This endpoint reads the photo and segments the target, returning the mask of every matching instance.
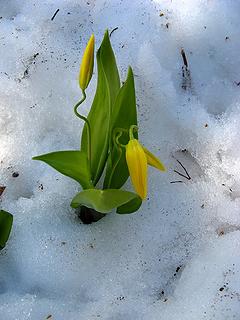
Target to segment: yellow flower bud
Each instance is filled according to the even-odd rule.
[[[129,171],[129,174],[134,188],[136,192],[143,200],[146,198],[147,192],[147,158],[143,149],[143,148],[137,139],[130,139],[126,147],[126,159]]]
[[[94,47],[95,39],[93,34],[92,34],[87,45],[82,58],[82,61],[80,69],[79,80],[79,84],[81,89],[84,90],[86,89],[91,79],[93,73],[94,59]]]
[[[147,162],[149,165],[154,167],[160,170],[161,171],[166,171],[166,169],[162,162],[156,157],[147,149],[144,146],[143,149],[147,158]]]

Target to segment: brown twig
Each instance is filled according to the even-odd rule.
[[[0,196],[1,196],[6,188],[6,186],[0,186]]]

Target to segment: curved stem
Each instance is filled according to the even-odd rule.
[[[129,136],[131,140],[134,139],[135,139],[133,132],[136,131],[138,131],[138,127],[135,125],[131,125],[129,129]]]
[[[123,132],[129,133],[128,132],[128,130],[127,129],[116,127],[118,128],[114,128],[113,134],[114,138],[113,136],[113,141],[116,146],[119,146],[123,148],[126,148],[126,145],[124,145],[119,142],[119,138],[120,138]]]
[[[74,107],[74,111],[75,115],[86,123],[87,128],[88,146],[88,157],[91,167],[91,129],[90,124],[87,118],[79,113],[78,112],[77,110],[80,105],[84,102],[86,98],[86,94],[84,90],[82,90],[83,97]]]
[[[119,138],[121,137],[122,133],[121,131],[117,133],[114,140],[114,143],[118,151],[118,158],[113,167],[111,173],[108,184],[108,187],[107,188],[109,189],[111,185],[112,178],[115,171],[120,160],[122,155],[122,151],[121,147],[124,147],[125,149],[125,146],[119,143]]]

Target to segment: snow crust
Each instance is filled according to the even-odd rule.
[[[213,320],[231,320],[240,318],[240,137],[239,133],[240,123],[240,0],[141,1],[91,0],[87,1],[65,0],[32,1],[0,0],[0,7],[0,184],[7,187],[1,198],[1,206],[14,214],[14,227],[9,243],[0,254],[0,320],[34,320],[53,319],[84,320],[88,319],[121,320]],[[94,32],[99,47],[105,28],[116,29],[110,37],[124,81],[128,65],[132,65],[135,74],[141,141],[162,159],[168,169],[166,175],[149,170],[149,197],[137,214],[122,216],[112,213],[97,223],[83,226],[69,205],[71,199],[78,190],[78,184],[45,165],[31,160],[32,156],[52,151],[78,148],[82,124],[74,116],[72,107],[81,97],[77,79],[83,50],[90,35]],[[93,97],[96,81],[96,72],[87,93],[88,99],[82,108],[86,113]],[[190,74],[183,80],[181,47],[187,56]],[[183,164],[190,176],[190,181],[173,171],[185,174],[177,160]],[[19,173],[18,177],[11,176],[15,172]],[[55,18],[50,19],[58,8]]]

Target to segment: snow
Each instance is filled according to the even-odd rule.
[[[1,0],[0,17],[0,136],[0,184],[7,187],[1,198],[1,207],[14,214],[14,226],[8,245],[0,254],[0,320],[32,320],[57,319],[80,320],[90,319],[119,320],[196,320],[231,320],[240,318],[240,214],[240,154],[239,150],[240,104],[240,49],[239,36],[240,1],[208,0],[181,1],[159,0],[150,1],[106,0],[89,1],[63,0],[33,1]],[[129,64],[133,67],[135,76],[141,141],[162,159],[168,170],[164,175],[150,169],[149,184],[149,198],[136,214],[122,216],[112,213],[95,224],[83,226],[69,205],[72,198],[78,190],[78,184],[42,163],[30,160],[32,156],[52,151],[78,148],[82,125],[73,113],[73,105],[81,98],[77,78],[83,50],[90,35],[94,32],[99,47],[105,28],[116,29],[111,38],[123,81]],[[186,52],[191,78],[183,82],[181,48]],[[88,102],[82,106],[83,112],[87,112],[94,93],[96,78],[96,71],[87,92]],[[185,173],[177,161],[181,161],[191,177],[190,181],[180,176],[174,170]],[[20,176],[13,178],[13,172],[18,172]],[[170,183],[178,179],[183,183]],[[58,8],[55,18],[50,20]]]

